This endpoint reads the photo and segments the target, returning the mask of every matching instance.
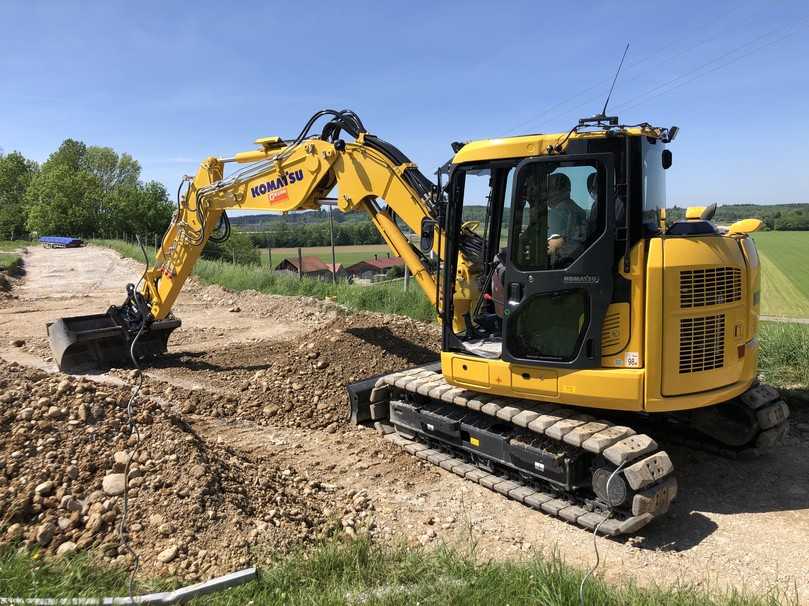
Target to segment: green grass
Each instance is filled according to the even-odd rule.
[[[764,315],[809,318],[809,243],[809,232],[760,232],[753,235],[762,261],[762,307],[760,312]]]
[[[375,253],[380,258],[386,258],[391,250],[384,244],[371,244],[369,245],[335,246],[335,253],[336,262],[348,266],[363,260],[374,259]],[[297,259],[299,249],[293,247],[289,248],[272,248],[272,266],[277,266],[284,258]],[[331,247],[324,247],[314,247],[302,248],[302,256],[316,256],[326,263],[332,263]],[[262,265],[268,265],[268,250],[264,248],[260,250]]]
[[[412,280],[408,292],[404,292],[402,282],[398,281],[391,284],[380,284],[367,286],[351,285],[344,282],[333,283],[319,280],[275,275],[265,267],[234,264],[222,261],[199,259],[194,268],[194,274],[205,283],[216,284],[235,291],[254,290],[265,293],[292,296],[309,296],[321,299],[329,298],[352,309],[398,314],[424,321],[431,321],[435,318],[434,308]],[[113,249],[127,257],[142,261],[144,256],[138,246],[119,241],[105,241],[95,242]],[[153,249],[147,249],[151,262]]]
[[[461,604],[465,606],[503,604],[578,605],[578,591],[583,572],[569,567],[556,558],[536,555],[521,561],[481,562],[445,547],[431,552],[403,547],[386,547],[361,539],[350,542],[332,542],[290,555],[261,570],[259,579],[243,586],[195,600],[194,604],[331,605],[345,604],[398,605],[425,605]],[[87,557],[40,562],[8,549],[0,555],[0,596],[61,598],[77,596],[121,596],[126,594],[126,575],[121,571],[111,571],[95,565]],[[664,588],[653,587],[641,588],[631,583],[609,584],[596,577],[588,582],[585,589],[585,603],[609,606],[678,606],[682,605],[755,606],[797,602],[793,597],[775,594],[755,596],[734,592],[724,593],[686,585]],[[169,588],[175,584],[165,579],[136,588],[138,593]]]
[[[30,243],[23,241],[0,241],[0,272],[13,274],[18,272],[22,265],[22,259],[20,255],[20,250]]]
[[[759,367],[765,381],[779,387],[804,390],[809,389],[809,325],[780,322],[761,322],[759,332],[761,347],[759,357]]]

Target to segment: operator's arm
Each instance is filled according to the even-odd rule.
[[[434,305],[437,286],[420,253],[414,248],[393,219],[390,210],[416,233],[420,232],[422,219],[434,217],[431,183],[396,148],[364,132],[358,132],[353,143],[321,137],[301,138],[288,144],[276,138],[258,140],[263,149],[237,154],[231,158],[208,158],[201,166],[183,198],[158,251],[156,267],[148,269],[141,291],[155,320],[166,317],[209,238],[216,229],[225,210],[231,209],[285,212],[319,208],[321,200],[336,186],[338,193],[338,206],[341,211],[364,210],[395,255],[400,256],[427,297]],[[230,162],[248,165],[227,178],[223,178],[224,165]],[[469,307],[456,298],[456,323],[462,327],[462,315]],[[468,265],[462,257],[459,261],[459,275],[468,271]],[[440,243],[443,239],[437,238],[434,245],[434,253],[441,257]],[[388,209],[381,208],[376,199],[385,200]]]

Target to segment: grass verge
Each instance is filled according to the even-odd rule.
[[[765,381],[779,387],[804,390],[809,389],[809,325],[783,322],[761,322],[759,332],[761,347],[759,357],[759,367]]]
[[[321,299],[329,298],[352,309],[405,315],[421,321],[432,321],[435,316],[433,307],[413,281],[408,292],[404,292],[402,283],[362,286],[309,279],[300,280],[293,277],[276,275],[264,267],[234,264],[215,260],[200,259],[195,266],[193,272],[199,279],[208,284],[216,284],[235,291],[254,290],[265,293],[292,296],[309,296]],[[111,248],[126,257],[143,262],[143,254],[138,246],[115,240],[99,240],[94,243]],[[153,249],[147,249],[151,262],[153,258]]]
[[[361,539],[349,542],[331,542],[284,557],[262,571],[258,580],[244,586],[195,600],[195,604],[329,605],[344,604],[425,605],[462,604],[466,605],[513,604],[578,605],[578,589],[583,573],[564,564],[556,557],[535,556],[522,561],[480,562],[447,548],[432,551],[380,545]],[[122,596],[126,594],[126,573],[96,567],[87,556],[63,560],[35,561],[27,554],[8,549],[0,554],[0,596],[65,598],[76,597]],[[633,584],[611,585],[595,577],[587,582],[585,593],[585,604],[633,606],[662,605],[762,606],[797,602],[789,596],[770,594],[758,596],[736,592],[714,592],[701,588],[681,585],[670,588],[640,587]],[[174,584],[166,579],[138,586],[138,593],[170,589]]]

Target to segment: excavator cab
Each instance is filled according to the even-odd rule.
[[[462,331],[453,330],[445,320],[444,350],[464,352],[514,363],[573,369],[594,368],[601,365],[602,327],[607,310],[614,301],[619,260],[633,231],[625,210],[631,189],[626,183],[626,158],[639,151],[634,147],[652,143],[634,138],[617,137],[613,138],[584,138],[571,140],[563,152],[512,159],[464,162],[464,149],[460,149],[450,178],[447,233],[459,233],[464,214],[469,214],[481,196],[467,190],[471,175],[487,170],[490,176],[485,208],[473,209],[484,216],[478,275],[474,278],[476,295]],[[458,270],[452,264],[463,251],[463,238],[449,238],[447,276]],[[452,317],[456,282],[445,277],[443,299],[449,303],[442,311],[444,319]],[[661,150],[665,143],[654,140]]]

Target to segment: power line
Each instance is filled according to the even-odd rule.
[[[640,66],[658,57],[669,60],[693,51],[708,42],[716,40],[716,36],[709,36],[694,44],[690,44],[686,47],[676,51],[667,57],[661,57],[668,50],[674,47],[682,46],[686,43],[679,38],[655,52],[628,65],[627,69],[631,74]],[[609,82],[609,79],[604,79],[550,106],[541,112],[528,119],[523,121],[514,127],[506,131],[505,134],[510,134],[529,124],[547,116],[553,117],[559,115],[558,109],[590,92],[598,89]],[[739,5],[724,15],[725,19],[723,27],[720,27],[720,31],[728,27],[727,22],[727,17],[736,13],[745,7]],[[641,74],[637,74],[624,81],[631,82],[637,80]],[[697,33],[709,29],[711,24],[698,29]],[[596,96],[590,96],[587,103],[597,100]]]
[[[630,104],[619,105],[617,111],[626,111],[683,86],[726,67],[766,47],[776,44],[797,33],[805,23],[809,20],[809,16],[798,20],[798,25],[790,31],[774,39],[755,46],[750,50],[742,53],[707,70],[699,73],[703,69],[769,36],[779,30],[773,30],[718,57],[695,68],[688,73],[679,76],[652,88],[643,93]]]

